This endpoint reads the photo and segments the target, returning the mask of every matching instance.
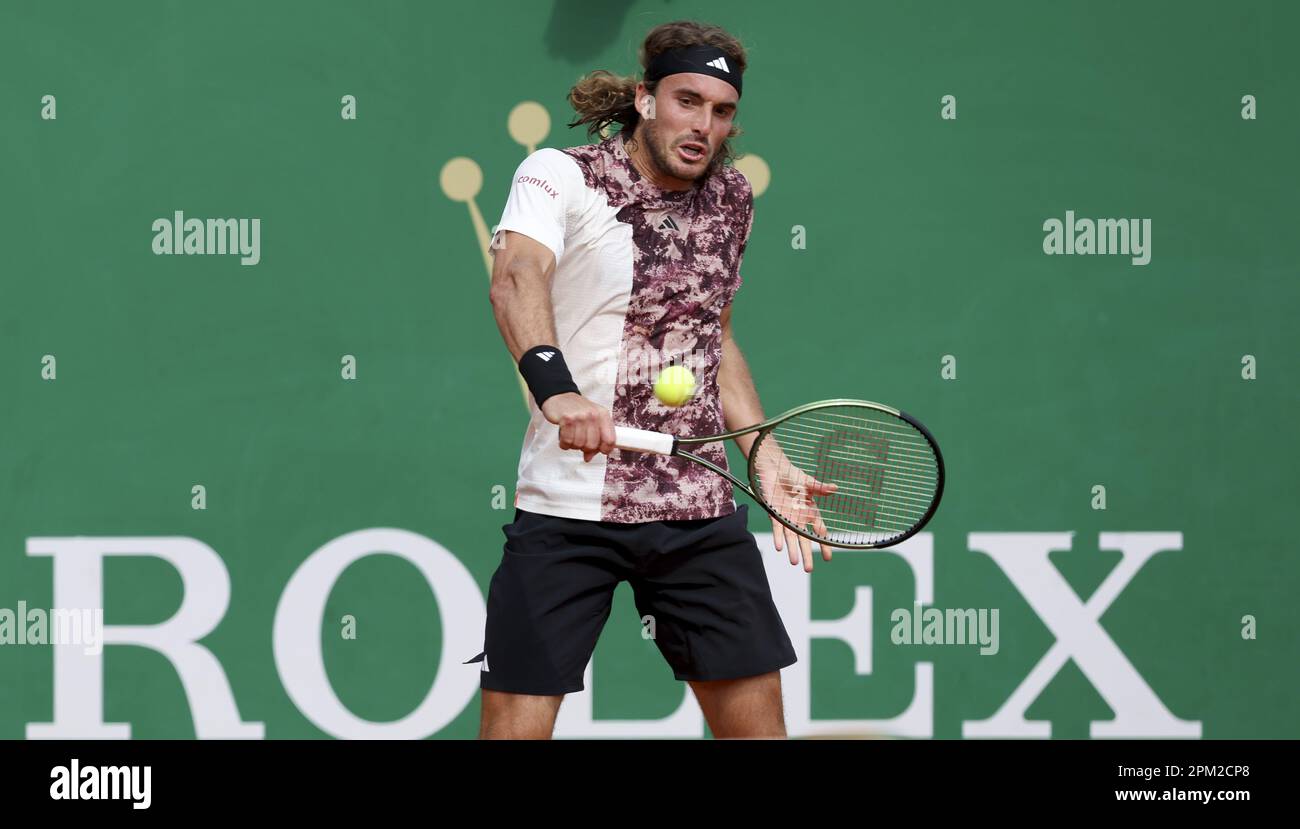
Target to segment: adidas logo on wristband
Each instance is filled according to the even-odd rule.
[[[547,351],[543,352],[538,352],[536,356],[540,358],[545,361],[549,361],[556,353],[553,351]]]

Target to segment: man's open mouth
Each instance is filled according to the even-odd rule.
[[[678,146],[679,153],[683,158],[689,162],[697,162],[706,157],[707,150],[703,145],[692,142],[688,142]]]

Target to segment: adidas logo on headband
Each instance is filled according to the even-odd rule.
[[[730,71],[726,63],[725,58],[721,57],[709,62],[705,65],[716,68],[721,69],[722,71],[730,73]]]

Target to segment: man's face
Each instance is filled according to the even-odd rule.
[[[662,78],[650,103],[652,117],[645,117],[646,107],[642,102],[649,94],[641,84],[637,88],[637,99],[644,118],[641,123],[646,148],[651,159],[663,175],[690,183],[706,174],[712,161],[730,132],[737,107],[738,96],[734,87],[722,80],[709,75],[681,73]]]

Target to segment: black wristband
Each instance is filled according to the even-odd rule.
[[[518,367],[534,398],[536,405],[540,408],[546,399],[557,394],[571,392],[580,394],[580,390],[574,382],[560,350],[556,346],[542,345],[530,349],[521,356]]]

